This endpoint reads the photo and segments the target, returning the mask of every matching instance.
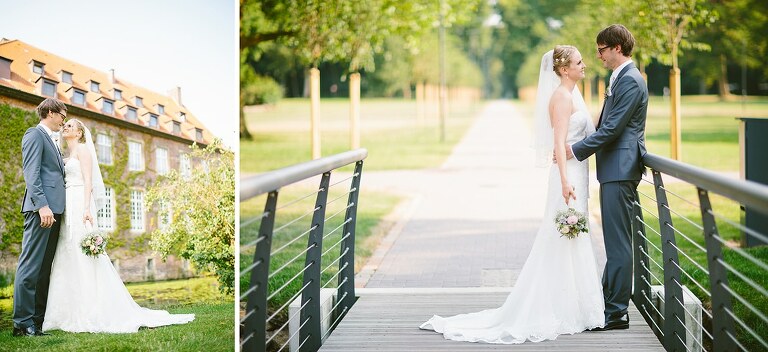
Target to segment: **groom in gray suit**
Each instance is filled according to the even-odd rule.
[[[602,280],[605,305],[605,326],[596,330],[628,329],[629,325],[628,306],[631,293],[632,259],[631,240],[633,212],[633,204],[637,199],[637,188],[643,172],[642,157],[646,154],[645,141],[645,129],[648,100],[647,84],[630,58],[636,41],[628,29],[621,25],[615,24],[602,30],[597,36],[597,56],[612,73],[596,132],[571,146],[572,154],[580,161],[596,153],[597,178],[600,183],[600,201],[604,238],[607,260]]]
[[[60,130],[68,108],[60,101],[49,98],[40,103],[36,109],[40,122],[37,126],[28,129],[22,139],[22,156],[23,172],[26,188],[21,210],[25,218],[21,253],[19,259],[14,286],[13,336],[36,336],[47,335],[41,331],[46,308],[51,267],[57,244],[61,219],[65,209],[65,192],[64,165],[59,147],[54,143],[51,135]]]

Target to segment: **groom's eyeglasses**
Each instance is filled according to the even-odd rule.
[[[597,50],[598,54],[601,55],[602,55],[602,52],[607,49],[611,47],[609,46],[606,46],[602,47],[598,47]]]
[[[67,115],[60,112],[55,112],[58,114],[64,119],[68,118],[67,117]]]

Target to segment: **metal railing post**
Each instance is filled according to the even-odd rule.
[[[278,196],[278,191],[273,191],[268,194],[259,231],[259,237],[263,238],[256,246],[253,262],[255,266],[251,272],[250,279],[250,285],[255,288],[248,296],[247,300],[246,311],[250,316],[245,317],[245,331],[243,339],[243,350],[248,351],[257,351],[264,348],[266,339],[267,295],[270,256],[273,231],[274,227],[276,207]]]
[[[646,316],[650,306],[652,305],[651,298],[651,290],[650,283],[651,279],[650,272],[650,262],[644,253],[649,253],[645,228],[643,223],[642,210],[639,204],[639,197],[635,197],[636,201],[634,205],[633,236],[632,235],[634,268],[633,297],[634,304],[639,307],[641,312],[646,320],[654,319],[650,316]]]
[[[659,225],[662,241],[664,280],[664,323],[662,328],[664,332],[664,346],[667,351],[685,351],[686,330],[684,325],[686,317],[684,313],[684,307],[681,302],[684,302],[683,292],[681,284],[681,274],[679,268],[679,258],[676,248],[675,234],[672,228],[673,224],[666,193],[663,187],[663,182],[660,172],[653,169],[654,184],[659,214]]]
[[[303,275],[303,286],[307,288],[302,292],[301,311],[300,315],[301,326],[299,335],[300,351],[318,351],[322,344],[321,323],[321,304],[320,299],[322,242],[327,198],[330,181],[331,172],[326,172],[322,175],[315,205],[315,211],[312,221],[307,246],[308,250],[306,255],[305,266],[306,270]]]
[[[718,261],[722,256],[722,248],[720,242],[713,237],[718,236],[718,231],[714,217],[711,212],[712,209],[707,190],[698,187],[698,193],[706,246],[710,288],[712,299],[712,321],[713,347],[714,351],[735,351],[739,349],[727,334],[730,331],[732,335],[736,335],[735,324],[733,318],[725,310],[732,310],[731,297],[728,291],[722,287],[728,284],[727,271]]]
[[[363,160],[357,162],[354,171],[354,177],[351,182],[349,195],[347,204],[349,208],[347,209],[345,219],[351,219],[344,227],[343,232],[344,236],[349,236],[342,243],[340,247],[341,255],[340,253],[339,267],[340,275],[338,276],[337,297],[340,300],[336,309],[335,316],[340,317],[346,314],[355,302],[354,258],[355,250],[355,233],[359,192],[362,173]]]

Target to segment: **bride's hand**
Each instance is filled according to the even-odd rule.
[[[570,198],[573,198],[573,200],[576,200],[575,189],[571,184],[567,183],[563,185],[562,186],[562,190],[561,188],[562,195],[565,201],[566,205],[570,204],[569,203]]]
[[[86,210],[84,213],[83,218],[83,223],[90,222],[92,226],[93,224],[93,218],[90,213],[90,212]]]

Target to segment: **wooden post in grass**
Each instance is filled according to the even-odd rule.
[[[670,72],[670,137],[671,159],[678,160],[682,160],[681,139],[681,116],[680,112],[681,96],[680,84],[681,84],[679,68],[673,68]]]
[[[417,119],[420,124],[423,124],[425,120],[425,110],[426,104],[425,93],[426,85],[424,81],[416,82],[416,99]]]
[[[604,103],[606,88],[604,79],[602,77],[598,77],[598,106],[599,106],[601,110]]]
[[[321,157],[321,150],[319,126],[320,112],[320,70],[314,67],[310,69],[310,89],[311,111],[310,117],[311,117],[310,125],[311,131],[311,151],[312,159],[317,159]]]
[[[585,102],[588,107],[591,107],[592,101],[592,89],[591,84],[592,78],[588,78],[583,80],[583,95]]]
[[[350,145],[352,150],[356,149],[360,147],[360,129],[359,125],[360,115],[360,74],[356,72],[350,74],[349,82],[350,88]]]

